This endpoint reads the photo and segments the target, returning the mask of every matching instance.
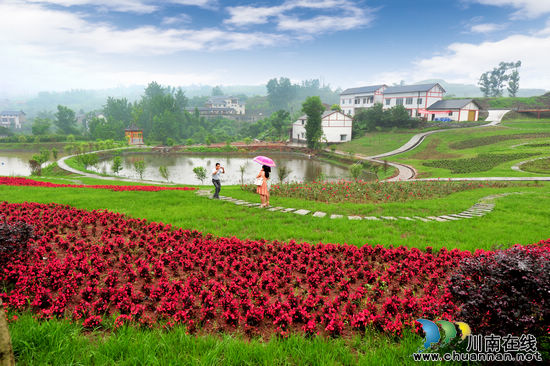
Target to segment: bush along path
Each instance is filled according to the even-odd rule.
[[[422,217],[416,216],[411,217],[401,216],[396,217],[392,216],[370,216],[348,215],[334,214],[330,215],[330,219],[342,219],[345,217],[350,220],[387,221],[394,221],[401,220],[423,222],[444,222],[461,220],[484,216],[492,211],[495,206],[494,200],[503,197],[514,194],[522,194],[522,192],[510,192],[506,193],[496,194],[481,198],[478,202],[468,209],[460,213],[435,216]],[[266,208],[267,211],[287,213],[293,213],[298,215],[305,216],[310,214],[314,217],[321,218],[327,216],[327,213],[320,211],[312,212],[308,210],[302,209],[279,207],[271,207]],[[254,203],[225,196],[220,196],[220,200],[245,207],[256,208],[262,208],[259,203]],[[197,190],[196,194],[203,197],[211,198],[212,194],[210,190]]]

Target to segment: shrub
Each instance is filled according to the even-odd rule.
[[[203,184],[205,179],[206,179],[207,172],[205,168],[203,167],[194,167],[193,170],[194,173],[196,178],[201,181],[201,184]]]
[[[538,336],[546,333],[550,318],[550,239],[535,246],[515,246],[507,250],[502,250],[494,252],[478,252],[473,257],[464,259],[461,263],[456,273],[451,276],[448,287],[454,302],[460,309],[459,319],[471,325],[475,333],[514,334],[520,331]]]
[[[34,238],[34,228],[30,225],[24,222],[17,222],[9,224],[6,222],[0,222],[0,264],[6,263],[16,253],[25,254],[29,251],[29,247],[28,243],[31,238]]]
[[[480,154],[474,158],[454,159],[445,159],[428,161],[423,163],[424,166],[439,168],[449,169],[452,174],[459,174],[477,172],[488,171],[500,164],[509,161],[521,159],[537,155],[537,153],[526,153],[504,154]]]

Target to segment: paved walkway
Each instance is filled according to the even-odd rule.
[[[73,157],[77,156],[76,154],[72,154],[61,158],[57,160],[58,167],[69,172],[85,177],[90,178],[106,180],[113,181],[120,181],[136,183],[141,183],[161,185],[173,185],[173,183],[170,183],[158,181],[146,180],[134,179],[122,177],[108,176],[104,176],[97,174],[85,172],[75,169],[66,164],[66,160]],[[90,153],[94,153],[111,151],[123,149],[130,149],[135,147],[129,146],[131,147],[116,148],[114,149],[100,150],[89,152]]]
[[[524,194],[521,192],[512,192],[508,193],[496,194],[481,198],[478,202],[468,209],[459,213],[454,213],[436,216],[429,216],[425,217],[415,216],[410,217],[404,216],[365,216],[337,214],[331,214],[329,219],[341,219],[346,218],[350,220],[383,221],[403,221],[426,222],[444,222],[461,220],[484,216],[492,211],[495,205],[493,201],[498,198],[515,194]],[[289,208],[277,206],[272,206],[265,208],[260,207],[260,203],[254,203],[225,196],[220,196],[220,200],[245,207],[264,209],[268,211],[286,213],[291,213],[303,216],[309,215],[314,217],[321,218],[327,216],[327,212],[318,211],[314,212],[304,209]],[[199,190],[195,193],[200,196],[212,199],[212,194],[210,190]]]

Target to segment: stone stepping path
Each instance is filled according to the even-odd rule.
[[[386,221],[390,222],[395,221],[426,222],[450,222],[484,216],[493,211],[495,205],[493,201],[499,198],[514,194],[522,194],[522,192],[511,192],[492,195],[481,198],[478,202],[468,209],[462,212],[455,214],[449,214],[437,216],[433,216],[421,217],[417,216],[409,217],[401,216],[397,217],[389,216],[368,216],[333,214],[329,215],[330,219],[341,219],[346,218],[349,220],[363,221],[361,220],[374,221]],[[305,209],[287,208],[278,206],[276,207],[271,206],[267,208],[260,207],[260,203],[254,203],[225,196],[220,196],[220,200],[233,203],[240,206],[263,209],[274,212],[292,213],[303,216],[311,216],[321,218],[327,216],[327,213],[320,211],[312,212]],[[200,196],[212,199],[212,194],[210,190],[199,190],[195,193]]]

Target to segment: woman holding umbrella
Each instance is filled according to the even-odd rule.
[[[261,170],[256,178],[257,192],[261,198],[261,207],[269,207],[269,190],[267,184],[272,167],[276,166],[273,160],[264,156],[257,156],[252,160],[258,163],[263,164]]]

